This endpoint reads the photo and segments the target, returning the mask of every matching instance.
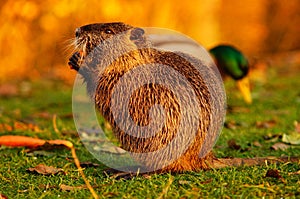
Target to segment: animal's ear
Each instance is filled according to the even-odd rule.
[[[141,38],[144,34],[144,30],[140,28],[135,28],[131,30],[130,40],[137,40]]]

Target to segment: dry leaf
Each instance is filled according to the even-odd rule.
[[[267,121],[257,121],[256,123],[256,127],[259,128],[264,128],[268,129],[273,127],[275,126],[277,122],[274,120],[269,120]]]
[[[39,132],[41,131],[39,127],[37,125],[30,123],[23,122],[19,121],[15,121],[14,120],[13,125],[5,124],[0,124],[0,131],[5,131],[9,132],[15,130],[24,131],[28,130],[32,131]]]
[[[143,176],[145,179],[151,179],[151,177],[152,179],[151,174],[144,173]]]
[[[227,121],[229,122],[225,122],[224,127],[226,128],[235,130],[237,127],[237,125],[235,121]]]
[[[269,169],[266,174],[265,177],[270,177],[279,179],[283,177],[281,176],[279,171],[276,169]]]
[[[189,184],[190,184],[190,181],[183,180],[179,180],[178,183],[182,185]]]
[[[228,112],[231,113],[249,113],[250,111],[250,109],[245,107],[241,107],[235,106],[236,107],[231,106],[229,107],[228,108]]]
[[[8,197],[0,193],[0,199],[8,199]]]
[[[73,137],[78,138],[79,136],[78,132],[75,130],[61,130],[61,134],[64,136]]]
[[[9,132],[13,130],[13,127],[7,124],[0,124],[0,131],[2,132],[6,132],[4,131]]]
[[[64,191],[71,191],[77,189],[87,189],[87,186],[86,185],[76,186],[71,186],[63,184],[61,184],[60,187],[61,190]]]
[[[117,198],[118,194],[116,193],[111,192],[107,192],[102,195],[105,196],[105,198]]]
[[[200,189],[195,187],[194,188],[193,186],[192,191],[199,192],[200,192]]]
[[[284,143],[280,142],[276,143],[275,144],[271,146],[271,149],[278,151],[276,150],[282,150],[283,151],[289,148],[290,148],[290,146]]]
[[[211,177],[210,179],[200,182],[200,184],[208,184],[212,182],[213,181]]]
[[[300,133],[294,132],[288,135],[287,134],[283,134],[282,139],[283,142],[286,143],[294,145],[299,145],[300,143]]]
[[[258,141],[254,141],[253,144],[254,146],[258,147],[262,147],[262,146]]]
[[[15,121],[13,126],[14,130],[20,130],[24,131],[25,130],[29,130],[37,132],[40,132],[41,131],[39,127],[36,125],[31,123],[27,123],[19,121]]]
[[[264,140],[267,140],[267,142],[277,142],[278,140],[278,139],[282,137],[282,135],[278,134],[273,135],[273,134],[270,133],[268,134],[264,136],[263,135]]]
[[[43,184],[39,184],[38,188],[41,189],[56,189],[59,187],[55,185],[45,184],[47,185]]]
[[[56,168],[51,166],[47,166],[43,164],[40,164],[38,165],[33,168],[26,169],[29,170],[27,171],[33,172],[44,175],[52,175],[56,174],[60,172],[63,172],[63,170],[59,168]]]
[[[237,150],[241,149],[241,146],[237,144],[235,140],[233,139],[229,140],[228,139],[227,145],[228,143],[228,147],[232,149]]]
[[[107,152],[105,153],[121,154],[125,154],[126,152],[125,150],[121,148],[110,144],[105,144],[105,143],[101,146],[96,146],[95,145],[94,150],[98,151]]]
[[[18,90],[19,90],[17,86],[13,84],[3,84],[1,85],[0,86],[0,96],[3,97],[10,97],[17,96],[18,94]]]

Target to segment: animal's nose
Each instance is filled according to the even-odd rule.
[[[75,36],[78,37],[79,37],[81,33],[81,29],[80,28],[76,28],[75,32]]]

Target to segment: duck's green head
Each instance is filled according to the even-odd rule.
[[[236,80],[241,79],[247,75],[249,70],[248,62],[246,57],[238,50],[234,47],[229,45],[218,45],[210,50],[210,52],[214,58],[218,67],[220,70],[222,72]]]

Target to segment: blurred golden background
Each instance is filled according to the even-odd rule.
[[[67,62],[71,50],[69,39],[73,38],[75,28],[89,23],[121,21],[135,26],[148,27],[160,27],[174,29],[191,37],[208,49],[220,43],[228,43],[236,46],[251,58],[259,58],[276,53],[297,52],[300,48],[300,0],[292,0],[285,1],[277,0],[210,0],[188,1],[177,0],[149,1],[127,0],[78,0],[74,1],[68,0],[46,0],[42,1],[34,0],[1,0],[0,7],[0,82],[25,78],[36,79],[44,77],[62,79],[68,81],[72,81],[76,72],[70,71]]]

